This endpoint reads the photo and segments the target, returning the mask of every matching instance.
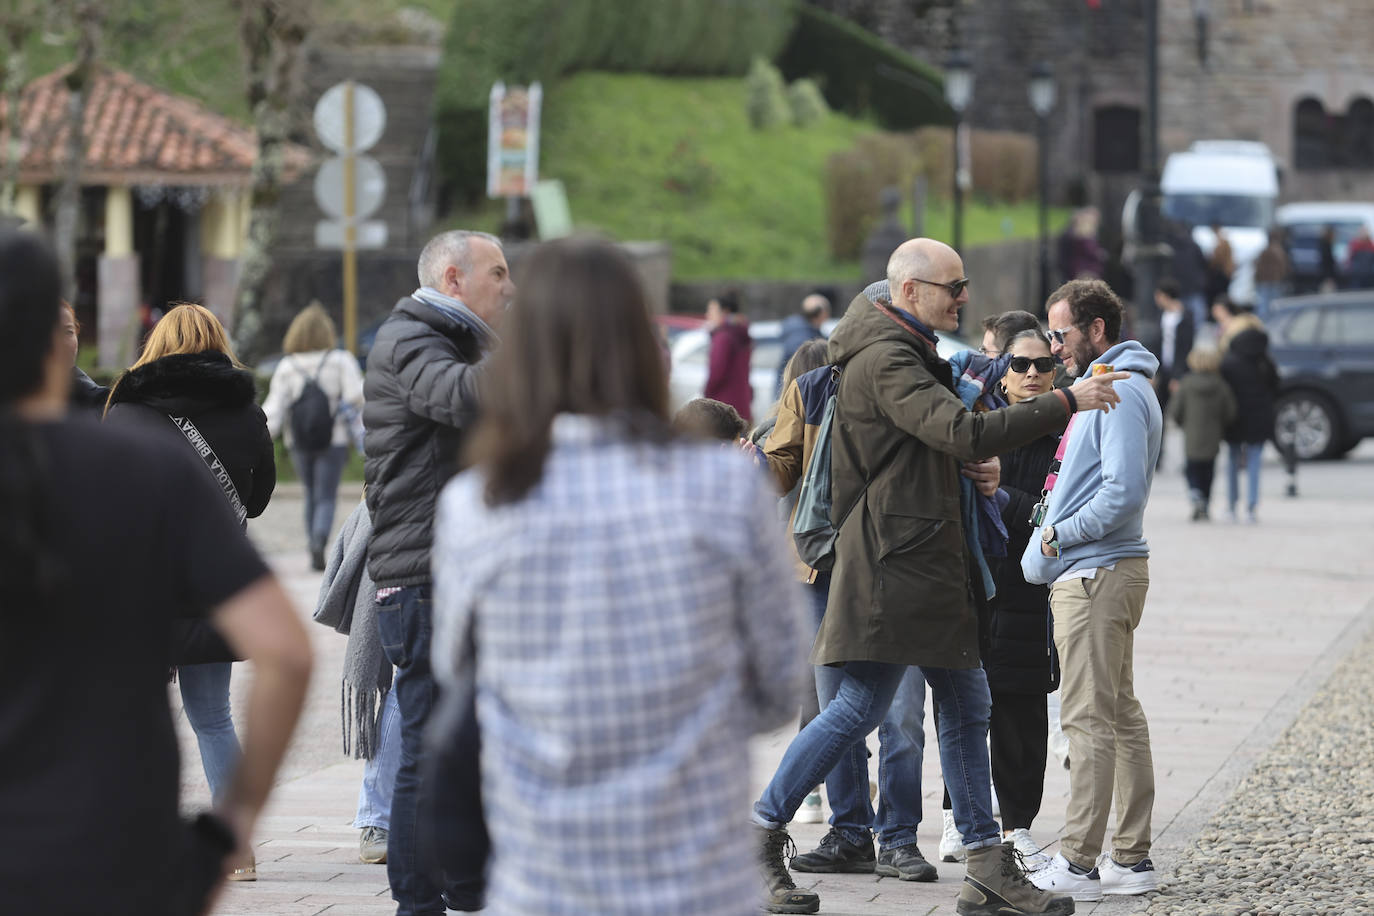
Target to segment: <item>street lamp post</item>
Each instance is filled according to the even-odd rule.
[[[1048,64],[1042,60],[1033,68],[1029,85],[1029,98],[1031,106],[1037,117],[1038,155],[1038,231],[1039,253],[1039,301],[1043,308],[1049,295],[1050,271],[1048,217],[1048,193],[1049,189],[1048,116],[1056,102],[1056,86],[1053,74]]]
[[[951,51],[945,63],[944,84],[946,99],[954,114],[954,156],[953,211],[952,244],[956,251],[962,251],[963,235],[963,205],[964,167],[960,137],[963,115],[967,108],[973,91],[973,74],[971,60],[963,50],[957,48]]]

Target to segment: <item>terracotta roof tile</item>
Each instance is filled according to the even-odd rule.
[[[87,102],[83,128],[87,145],[83,174],[83,183],[185,183],[248,184],[256,152],[255,132],[190,100],[140,82],[126,72],[101,65],[97,70]],[[69,66],[29,82],[22,93],[20,119],[24,152],[20,165],[21,182],[36,183],[58,180],[66,157],[68,91],[64,82]],[[287,151],[288,176],[300,173],[310,164],[310,153],[301,146],[291,145]],[[0,129],[0,149],[8,138],[8,128]]]

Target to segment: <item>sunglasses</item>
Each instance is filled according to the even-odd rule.
[[[1048,374],[1054,371],[1055,361],[1053,357],[1045,357],[1033,358],[1019,356],[1010,358],[1009,367],[1010,371],[1020,374],[1025,373],[1033,365],[1039,374]]]
[[[1071,325],[1060,329],[1052,329],[1047,332],[1049,337],[1055,344],[1063,345],[1065,341],[1065,336],[1070,330],[1074,330],[1076,326]]]
[[[967,276],[948,283],[944,283],[912,277],[915,282],[941,287],[947,290],[954,298],[958,298],[971,282]]]

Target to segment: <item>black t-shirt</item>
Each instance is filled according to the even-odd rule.
[[[179,758],[167,692],[170,621],[173,616],[202,616],[266,574],[266,566],[241,531],[207,467],[192,452],[76,418],[37,427],[46,453],[48,526],[67,565],[60,595],[42,606],[16,607],[0,582],[0,805],[14,841],[0,858],[0,909],[17,913],[163,914],[183,840],[178,821]]]

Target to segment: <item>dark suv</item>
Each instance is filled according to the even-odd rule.
[[[1275,302],[1269,325],[1272,353],[1280,374],[1280,394],[1277,407],[1276,439],[1281,445],[1292,441],[1299,459],[1334,458],[1354,448],[1363,437],[1374,435],[1374,290],[1291,297]]]

